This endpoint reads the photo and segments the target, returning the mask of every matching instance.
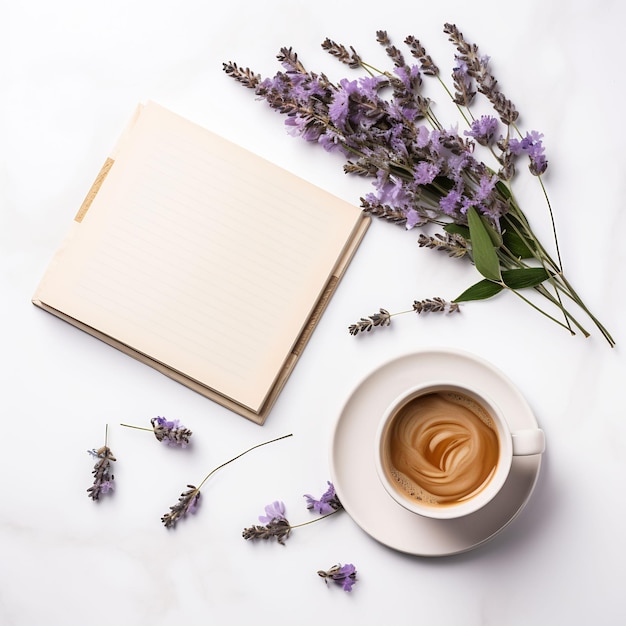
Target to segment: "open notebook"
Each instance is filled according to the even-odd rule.
[[[69,233],[50,264],[33,298],[33,303],[251,420],[263,423],[310,336],[322,312],[370,222],[359,209],[156,104],[141,104],[78,211]]]

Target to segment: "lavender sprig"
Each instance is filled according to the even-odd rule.
[[[474,264],[482,278],[454,299],[453,304],[490,298],[507,290],[572,334],[590,335],[565,303],[574,303],[588,316],[612,347],[615,343],[610,334],[584,303],[563,272],[551,205],[541,178],[548,166],[541,133],[534,131],[522,133],[516,125],[519,114],[511,100],[504,96],[489,66],[489,59],[452,24],[445,24],[444,31],[456,49],[451,91],[440,77],[439,70],[418,39],[410,35],[404,39],[413,61],[411,65],[385,31],[376,31],[377,42],[384,46],[393,68],[382,71],[367,63],[355,49],[326,38],[321,47],[350,68],[365,70],[367,75],[332,83],[326,75],[308,71],[292,48],[283,48],[277,58],[285,70],[265,79],[231,62],[223,64],[225,72],[252,90],[272,108],[283,115],[290,133],[346,156],[344,171],[373,179],[374,191],[360,199],[364,212],[410,229],[431,224],[454,228],[467,242],[465,257]],[[519,158],[527,159],[530,173],[538,179],[548,206],[556,252],[556,261],[537,237],[514,195],[511,184]],[[469,128],[463,133],[446,129],[422,91],[422,77],[434,77],[450,96]],[[388,312],[382,311],[349,327],[354,335],[389,323]],[[475,118],[470,108],[479,94],[487,99],[496,115]],[[455,237],[442,239],[443,245],[423,245],[461,254]],[[523,294],[530,288],[546,299],[549,307],[543,308]],[[495,166],[480,161],[479,146]]]
[[[350,592],[353,586],[357,581],[357,572],[355,566],[352,564],[346,564],[342,566],[341,564],[337,564],[326,570],[320,570],[316,573],[324,579],[324,580],[327,585],[329,580],[342,586],[343,590]]]
[[[87,450],[90,455],[98,459],[92,472],[94,479],[94,483],[87,491],[90,498],[95,501],[100,499],[100,495],[108,493],[114,489],[114,478],[111,463],[117,461],[107,444],[108,434],[108,424],[107,426],[105,440],[105,445],[97,449]]]
[[[289,538],[293,529],[302,527],[321,520],[340,511],[343,507],[335,491],[334,485],[328,480],[328,487],[325,493],[318,499],[308,494],[304,496],[307,502],[307,508],[320,514],[317,518],[295,525],[291,525],[285,515],[285,504],[281,501],[275,501],[265,506],[265,514],[257,518],[263,525],[256,524],[243,529],[242,537],[247,540],[266,540],[275,539],[280,545],[285,545],[285,541]]]
[[[379,313],[365,318],[361,318],[357,323],[351,324],[348,328],[349,333],[354,336],[366,332],[370,332],[373,328],[389,326],[393,316],[414,312],[418,314],[427,313],[460,313],[460,307],[458,303],[454,302],[449,302],[439,297],[413,301],[412,309],[394,313],[390,313],[385,309],[381,308]]]
[[[469,251],[467,240],[458,233],[445,233],[444,235],[437,233],[433,236],[427,236],[421,233],[418,239],[419,246],[447,252],[448,256],[458,258],[465,256]]]
[[[161,517],[161,521],[166,528],[172,528],[189,513],[195,513],[199,505],[200,493],[201,488],[212,475],[222,468],[255,449],[278,441],[293,436],[289,434],[253,446],[211,470],[203,479],[197,487],[193,485],[187,485],[187,490],[181,493],[178,501],[175,505],[171,506],[169,512],[165,514]]]
[[[190,443],[190,439],[193,432],[184,426],[177,420],[167,420],[166,418],[158,416],[151,419],[152,429],[126,424],[120,424],[121,426],[153,432],[157,440],[164,443],[168,446],[186,448]]]

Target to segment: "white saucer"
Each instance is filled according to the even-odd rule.
[[[413,353],[394,359],[372,372],[355,389],[344,404],[333,431],[330,458],[331,477],[338,496],[348,514],[367,533],[382,544],[402,552],[423,556],[442,556],[460,553],[477,547],[493,537],[513,520],[526,504],[535,486],[540,471],[541,455],[514,458],[511,472],[501,492],[482,510],[460,519],[450,520],[431,520],[409,512],[394,501],[384,489],[377,476],[374,460],[374,438],[378,423],[386,408],[400,393],[423,381],[442,379],[463,382],[487,393],[503,410],[512,429],[530,428],[538,425],[535,416],[524,398],[504,374],[485,361],[471,354],[455,350],[437,349]]]

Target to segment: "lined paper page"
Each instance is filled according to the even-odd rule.
[[[151,102],[143,108],[93,203],[45,278],[37,295],[43,302],[248,407],[258,411],[324,287],[361,214],[358,209]]]

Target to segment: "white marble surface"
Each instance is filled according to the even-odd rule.
[[[618,1],[434,2],[246,2],[210,3],[197,0],[10,2],[0,2],[0,195],[2,377],[0,456],[0,623],[4,626],[228,624],[418,623],[431,625],[623,624],[626,616],[623,600],[625,443],[623,331],[625,253],[624,226],[622,32],[626,9]],[[398,40],[415,33],[444,68],[451,62],[451,49],[440,29],[445,21],[455,22],[491,59],[502,88],[521,110],[523,127],[542,130],[551,164],[545,181],[554,207],[566,272],[614,335],[618,345],[612,351],[596,332],[589,340],[570,336],[508,296],[467,307],[457,319],[398,317],[390,329],[361,338],[350,337],[346,325],[380,307],[401,311],[414,298],[456,295],[474,275],[416,245],[413,234],[375,222],[264,428],[232,414],[32,306],[30,298],[94,176],[137,102],[152,98],[355,203],[370,183],[345,177],[332,157],[285,134],[281,119],[222,73],[221,61],[233,60],[268,75],[278,68],[273,57],[282,45],[293,46],[307,65],[338,79],[346,72],[318,47],[326,35],[382,59],[373,34],[382,27]],[[344,399],[365,375],[392,357],[435,345],[472,351],[500,368],[522,390],[546,433],[548,446],[535,494],[518,518],[488,544],[459,556],[428,559],[402,554],[378,544],[345,513],[295,531],[286,546],[247,543],[239,535],[273,499],[284,500],[292,524],[310,519],[301,494],[322,492],[329,477],[330,432]],[[251,445],[291,431],[293,438],[253,452],[219,473],[204,487],[202,509],[169,533],[158,520],[188,482],[198,482],[209,469]],[[101,445],[106,422],[116,461],[117,493],[97,504],[86,498],[92,463],[85,450]],[[195,432],[196,445],[189,451],[165,450],[147,433],[120,428],[119,422],[140,423],[158,414],[180,419]],[[356,564],[360,578],[351,595],[325,585],[314,572],[337,562]],[[520,188],[542,228],[544,210],[535,188]]]

